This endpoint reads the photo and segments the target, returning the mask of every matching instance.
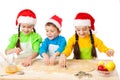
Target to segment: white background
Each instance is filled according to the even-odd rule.
[[[12,34],[17,32],[17,28],[15,24],[16,17],[19,11],[27,8],[32,10],[36,13],[37,19],[37,23],[35,27],[37,32],[42,36],[43,40],[46,37],[44,27],[45,22],[52,16],[55,14],[59,16],[63,19],[62,30],[61,35],[65,36],[66,40],[68,40],[68,38],[74,34],[74,30],[73,21],[74,18],[78,12],[87,12],[91,14],[95,19],[95,28],[97,33],[96,34],[107,46],[114,49],[115,50],[115,54],[113,58],[109,58],[103,53],[99,53],[98,51],[99,57],[97,58],[102,59],[112,59],[115,61],[117,68],[117,70],[120,71],[120,66],[119,64],[120,58],[120,36],[119,37],[120,31],[120,0],[1,0],[0,3],[0,43],[0,52],[4,53],[4,51],[6,47],[8,44],[8,40]],[[71,56],[68,58],[72,58],[72,54]],[[120,75],[120,73],[119,71],[119,75]]]

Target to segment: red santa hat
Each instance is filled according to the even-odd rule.
[[[94,19],[90,14],[86,13],[78,13],[75,18],[74,22],[74,26],[90,26],[92,30],[95,30],[94,24],[95,20]]]
[[[53,15],[47,22],[50,22],[56,25],[56,26],[61,32],[62,22],[62,18],[58,17],[57,15]]]
[[[17,16],[16,23],[17,27],[19,24],[20,23],[26,23],[35,25],[36,23],[36,16],[34,12],[32,10],[28,9],[23,9],[25,10],[20,11]]]

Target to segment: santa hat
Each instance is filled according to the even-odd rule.
[[[16,23],[17,27],[19,24],[20,23],[26,23],[35,25],[36,23],[36,16],[34,12],[32,10],[28,9],[23,9],[25,10],[20,11],[17,16]]]
[[[60,31],[61,31],[62,23],[62,18],[61,18],[56,15],[52,16],[47,22],[50,22],[56,25],[56,26],[59,30]]]
[[[95,30],[94,24],[95,20],[94,19],[90,14],[86,13],[78,13],[75,18],[74,22],[74,26],[90,26],[92,30]]]

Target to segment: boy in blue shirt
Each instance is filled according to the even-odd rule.
[[[64,49],[66,45],[66,41],[64,37],[59,35],[61,31],[62,23],[62,19],[56,15],[53,16],[49,19],[45,25],[46,32],[47,38],[45,38],[45,39],[42,43],[42,44],[40,48],[40,52],[39,53],[42,58],[43,56],[43,62],[47,65],[51,64],[52,65],[56,64],[55,63],[55,61],[58,55],[59,56],[61,54]]]

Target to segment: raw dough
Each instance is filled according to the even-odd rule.
[[[93,62],[88,60],[80,61],[82,60],[67,60],[67,65],[66,63],[67,67],[68,68],[61,68],[58,64],[57,62],[56,65],[45,65],[42,61],[38,60],[36,60],[31,67],[31,70],[38,71],[44,71],[50,73],[57,72],[61,73],[59,72],[66,73],[75,73],[80,71],[84,71],[87,72],[92,71],[96,69],[96,63]]]

